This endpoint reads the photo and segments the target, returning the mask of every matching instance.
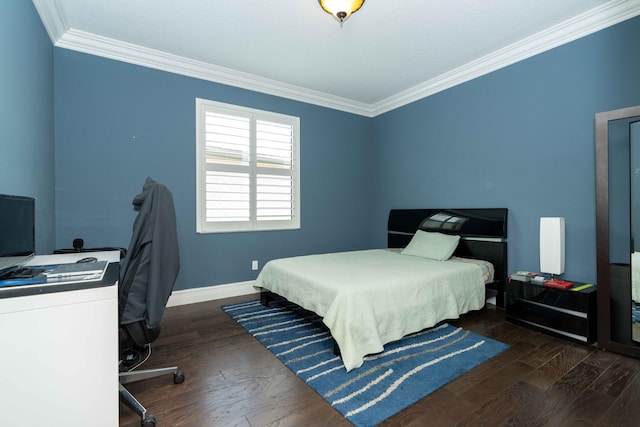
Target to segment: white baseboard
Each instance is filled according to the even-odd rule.
[[[259,292],[253,287],[254,281],[248,281],[212,286],[174,291],[168,300],[167,307],[183,305],[232,297],[252,294],[256,294]]]

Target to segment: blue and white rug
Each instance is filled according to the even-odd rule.
[[[282,307],[263,307],[258,300],[222,307],[225,311],[328,402],[357,427],[374,426],[424,397],[459,376],[507,349],[507,345],[471,332],[445,324],[414,334],[399,341],[387,345],[382,353],[366,357],[365,363],[359,368],[347,373],[341,361],[333,352],[333,341],[326,329],[321,327],[321,319],[316,316],[301,316],[298,312]]]

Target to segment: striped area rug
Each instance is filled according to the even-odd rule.
[[[471,332],[445,324],[417,333],[385,346],[384,352],[367,357],[360,368],[347,373],[340,359],[333,354],[333,342],[328,332],[321,325],[321,319],[309,313],[281,306],[266,308],[257,301],[223,306],[225,311],[328,402],[357,427],[374,426],[412,404],[478,365],[507,349],[507,345]]]

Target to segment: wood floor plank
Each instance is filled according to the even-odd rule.
[[[607,374],[600,377],[590,388],[613,397],[618,397],[622,392],[638,373],[638,360],[625,357],[623,358],[619,357],[608,367]]]
[[[614,403],[607,409],[601,420],[599,425],[606,426],[638,426],[640,418],[640,367],[637,362],[631,380],[625,388],[616,399]]]
[[[509,349],[449,383],[382,423],[384,427],[461,426],[638,426],[640,402],[640,364],[637,360],[566,341],[505,322],[503,310],[489,306],[485,310],[467,315],[450,323],[511,345]],[[257,299],[256,294],[168,308],[162,321],[162,332],[144,369],[178,364],[186,376],[184,384],[174,384],[170,376],[126,385],[157,419],[156,427],[346,427],[352,425],[223,311],[220,306]],[[139,418],[121,404],[120,427],[139,427]]]
[[[589,355],[590,350],[586,348],[567,345],[557,354],[551,358],[528,376],[525,381],[542,389],[548,389],[564,375],[572,369],[581,361]]]
[[[603,414],[614,402],[614,398],[587,388],[576,400],[562,408],[560,412],[553,418],[549,421],[548,425],[560,427],[569,426],[597,426]]]
[[[535,367],[539,367],[541,366],[557,355],[562,351],[562,347],[555,342],[544,342],[533,350],[523,356],[520,360],[523,362]]]
[[[455,426],[463,418],[465,414],[475,409],[474,407],[467,402],[460,400],[456,394],[449,390],[441,388],[398,414],[381,423],[381,426],[388,427],[406,427],[441,426]],[[451,409],[456,407],[456,411]]]
[[[498,367],[490,373],[481,381],[475,382],[472,387],[467,388],[464,392],[459,394],[459,398],[473,403],[474,407],[480,407],[486,404],[490,400],[501,394],[507,389],[527,376],[535,369],[519,361],[514,361],[513,363],[505,364],[502,368]]]
[[[562,393],[569,399],[576,399],[582,392],[593,384],[603,371],[603,369],[587,363],[581,362],[555,382],[551,388],[558,390]]]
[[[529,404],[532,399],[538,396],[541,392],[538,388],[522,381],[517,381],[505,390],[492,398],[485,403],[478,409],[470,413],[456,426],[460,427],[479,427],[483,426],[490,427],[503,425],[511,418],[522,408]]]

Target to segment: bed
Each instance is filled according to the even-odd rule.
[[[485,304],[485,291],[487,286],[496,289],[498,306],[503,299],[507,260],[507,208],[489,209],[396,209],[390,211],[387,232],[388,248],[302,256],[273,260],[266,263],[255,282],[255,286],[261,290],[261,300],[266,306],[276,299],[283,299],[318,315],[329,330],[340,352],[345,368],[349,371],[362,365],[365,356],[382,351],[385,344],[469,312],[482,309]]]

